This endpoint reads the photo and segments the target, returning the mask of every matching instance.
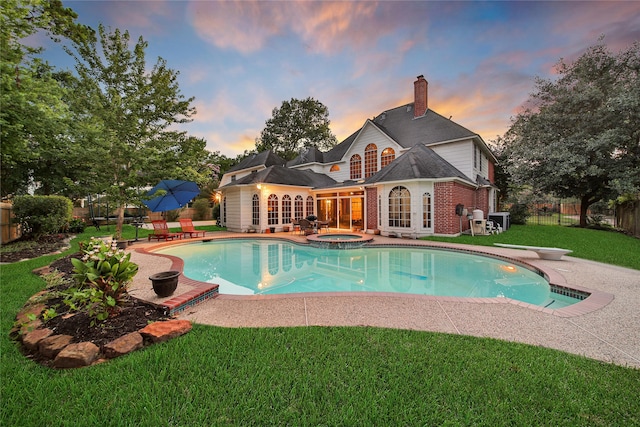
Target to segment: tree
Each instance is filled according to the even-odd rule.
[[[59,160],[66,144],[60,141],[69,123],[69,113],[64,100],[65,90],[56,79],[52,68],[36,56],[42,52],[42,48],[23,45],[24,39],[42,30],[57,42],[63,38],[81,40],[93,34],[92,30],[75,22],[77,15],[70,9],[63,7],[61,1],[15,0],[5,0],[1,3],[0,26],[0,136],[2,143],[0,162],[1,193],[3,198],[26,193],[30,186],[35,186],[39,183],[49,183],[53,165],[58,166],[62,164]],[[46,165],[44,159],[50,160],[50,164]]]
[[[266,121],[266,125],[261,134],[256,140],[256,148],[258,152],[270,150],[286,160],[291,160],[296,157],[301,149],[307,147],[314,147],[324,151],[336,146],[337,140],[329,128],[328,108],[318,101],[310,97],[303,100],[293,99],[283,102],[280,108],[274,108],[270,119]]]
[[[70,48],[65,49],[75,58],[79,80],[75,108],[82,127],[78,135],[83,138],[83,145],[91,154],[93,159],[91,173],[72,184],[87,191],[106,194],[111,203],[117,207],[116,238],[121,235],[125,204],[140,202],[140,189],[155,184],[161,179],[182,179],[193,180],[201,184],[210,180],[209,155],[205,148],[205,141],[170,129],[173,125],[189,122],[195,110],[191,105],[193,98],[186,99],[180,92],[177,80],[178,73],[168,68],[165,60],[159,57],[152,69],[148,70],[145,55],[147,44],[141,36],[130,50],[130,33],[117,30],[109,33],[101,24],[98,29],[98,36],[73,43],[75,51]]]
[[[535,90],[529,101],[529,107],[515,117],[502,142],[508,159],[507,170],[517,185],[528,184],[540,191],[562,197],[577,197],[581,200],[580,226],[587,226],[587,210],[593,203],[628,192],[637,192],[640,187],[640,88],[640,42],[635,42],[632,46],[617,55],[611,54],[603,43],[590,48],[571,65],[561,59],[556,66],[559,77],[556,81],[537,78]]]

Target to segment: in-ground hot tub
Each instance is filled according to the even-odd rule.
[[[346,233],[336,233],[334,234],[313,234],[307,236],[307,240],[312,246],[325,249],[345,249],[360,248],[365,244],[373,240],[373,235],[366,235]]]

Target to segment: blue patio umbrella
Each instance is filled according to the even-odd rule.
[[[201,192],[195,182],[179,180],[162,180],[146,194],[151,197],[159,190],[163,190],[167,193],[142,202],[153,212],[160,212],[177,209],[182,207],[188,203]]]

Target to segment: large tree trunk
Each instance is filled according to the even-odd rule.
[[[593,202],[593,201],[589,196],[585,195],[581,197],[580,212],[580,220],[579,225],[583,228],[587,226],[587,212],[589,207]]]
[[[120,240],[122,236],[122,232],[124,220],[124,215],[125,207],[124,205],[120,205],[117,209],[117,216],[116,227],[115,236],[114,236],[116,240]]]

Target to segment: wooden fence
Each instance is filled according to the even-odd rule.
[[[640,238],[640,199],[633,202],[628,202],[617,207],[616,212],[616,226],[623,229],[634,236]]]
[[[6,203],[2,202],[0,205],[0,244],[7,243],[16,239],[20,237],[18,226],[14,221],[12,213],[12,206],[10,203]]]

